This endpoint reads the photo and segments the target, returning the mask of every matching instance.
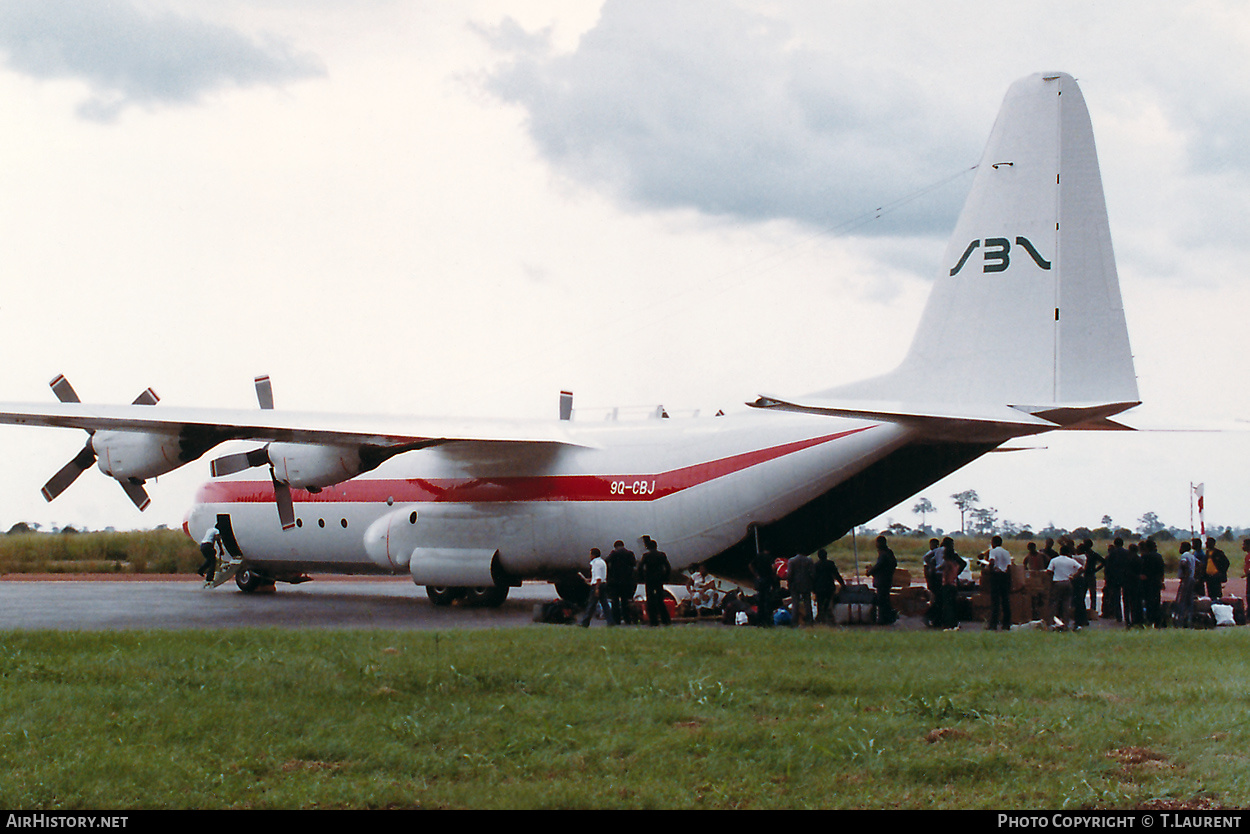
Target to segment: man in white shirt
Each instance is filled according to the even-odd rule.
[[[688,572],[687,587],[688,596],[693,607],[697,611],[716,607],[718,602],[716,584],[712,577],[702,571],[701,565],[695,563]]]
[[[215,523],[210,527],[202,538],[200,544],[200,550],[204,561],[196,573],[206,578],[205,586],[211,586],[215,577],[216,566],[218,558],[221,539],[220,533]]]
[[[1190,542],[1181,542],[1178,564],[1178,572],[1179,584],[1173,608],[1174,621],[1178,627],[1187,628],[1192,627],[1192,618],[1195,602],[1195,579],[1197,572],[1197,559],[1192,551]]]
[[[1053,618],[1060,620],[1060,627],[1066,629],[1070,627],[1069,617],[1073,601],[1072,582],[1073,578],[1080,575],[1083,569],[1080,563],[1073,558],[1071,546],[1064,544],[1060,550],[1060,554],[1051,560],[1046,570],[1052,574],[1051,609]]]
[[[590,552],[590,583],[589,596],[581,623],[582,627],[589,627],[590,622],[593,618],[597,607],[602,607],[605,620],[609,626],[615,624],[610,605],[610,600],[606,583],[607,577],[607,565],[598,548],[592,548]]]

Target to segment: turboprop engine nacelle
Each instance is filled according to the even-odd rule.
[[[97,465],[102,472],[118,480],[142,481],[174,470],[187,462],[182,456],[182,444],[179,437],[135,432],[98,431],[90,438],[90,444],[97,456]]]
[[[415,527],[419,511],[414,507],[402,507],[380,517],[369,526],[364,535],[364,545],[367,555],[373,563],[386,570],[398,572],[409,569],[411,554],[417,544]]]
[[[253,467],[270,466],[279,519],[284,531],[296,525],[291,489],[296,488],[314,492],[350,479],[379,465],[388,456],[407,449],[402,446],[380,450],[370,446],[272,442],[262,447],[217,458],[212,462],[211,471],[214,477],[226,476]]]
[[[315,491],[350,479],[367,470],[362,461],[359,447],[286,443],[270,443],[267,449],[268,459],[273,468],[273,475],[276,480],[295,488]]]
[[[456,519],[443,519],[438,512],[410,505],[386,514],[371,524],[364,534],[364,547],[371,561],[384,569],[394,571],[408,570],[415,584],[430,586],[488,586],[498,584],[499,550],[490,546],[474,547],[477,542],[465,541],[466,546],[447,546],[439,532],[456,525]]]

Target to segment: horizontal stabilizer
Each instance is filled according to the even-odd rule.
[[[960,406],[949,403],[906,403],[894,401],[876,401],[813,399],[800,403],[762,395],[748,406],[756,408],[841,417],[876,420],[912,425],[926,435],[948,437],[954,435],[966,438],[1003,437],[1019,436],[1061,429],[1133,430],[1128,427],[1107,418],[1133,407],[1137,402],[1086,405],[1042,406]]]
[[[1110,417],[1135,407],[1140,402],[1124,402],[1090,405],[1036,406],[1012,406],[1014,408],[1056,423],[1064,430],[1092,430],[1135,431],[1133,427],[1109,419]]]
[[[964,409],[949,403],[906,403],[899,401],[871,401],[814,399],[803,403],[792,402],[773,397],[762,396],[747,405],[755,408],[896,422],[925,423],[934,422],[953,423],[1046,431],[1058,428],[1058,424],[1004,405],[999,407],[986,406]]]

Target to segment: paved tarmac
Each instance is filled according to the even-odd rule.
[[[38,578],[14,574],[0,577],[0,629],[105,630],[261,627],[347,629],[355,628],[403,630],[512,627],[535,624],[535,607],[556,598],[551,584],[531,581],[511,590],[508,600],[499,609],[434,606],[420,587],[403,577],[350,578],[329,576],[298,585],[279,585],[274,593],[242,594],[230,583],[207,591],[196,578],[165,579],[142,576],[119,578],[101,576],[66,579]],[[926,630],[921,617],[901,617],[889,630]],[[1239,577],[1229,582],[1228,593],[1245,595],[1245,580]],[[1094,619],[1090,625],[1096,629],[1124,627],[1118,623]],[[963,622],[960,629],[971,631],[985,628],[982,622]],[[1175,596],[1175,582],[1169,581],[1164,599]],[[593,627],[603,627],[603,621],[596,620]]]
[[[104,630],[263,627],[340,629],[361,628],[394,630],[505,627],[532,624],[535,605],[555,598],[550,583],[528,583],[512,590],[507,601],[498,609],[435,607],[422,589],[405,578],[324,578],[297,585],[279,585],[274,593],[243,594],[231,582],[213,590],[204,590],[202,580],[125,579],[28,580],[12,575],[0,578],[0,629]]]

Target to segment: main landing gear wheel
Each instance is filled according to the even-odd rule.
[[[439,586],[427,585],[425,588],[427,595],[434,605],[442,607],[449,606],[457,599],[464,595],[465,588],[446,586]]]
[[[245,593],[252,593],[264,587],[273,585],[273,579],[261,573],[254,568],[245,564],[239,568],[234,578],[238,589]]]
[[[427,595],[434,605],[442,607],[450,606],[458,600],[471,607],[499,607],[506,599],[509,592],[508,586],[485,586],[469,587],[435,586],[425,585]]]

